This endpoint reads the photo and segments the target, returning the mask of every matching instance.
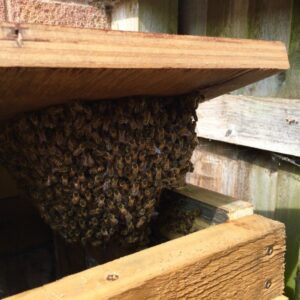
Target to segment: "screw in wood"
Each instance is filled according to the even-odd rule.
[[[265,289],[269,289],[271,287],[272,283],[273,282],[269,279],[266,280],[264,285]]]
[[[111,281],[115,281],[119,279],[119,275],[115,273],[110,273],[112,274],[108,274],[106,278],[106,280]]]
[[[266,254],[270,256],[271,255],[273,254],[273,246],[268,246],[266,252]]]

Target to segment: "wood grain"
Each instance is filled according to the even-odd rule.
[[[67,277],[61,280],[34,290],[9,298],[11,299],[107,299],[186,299],[187,297],[195,299],[272,299],[282,294],[283,286],[284,256],[284,228],[282,224],[256,215],[212,227],[207,229],[166,243],[114,261],[110,263]],[[269,246],[274,247],[271,255],[266,254]],[[264,288],[267,280],[271,282],[270,288]],[[114,276],[115,280],[106,280]]]
[[[209,101],[204,102],[200,104],[197,112],[198,116],[198,120],[196,132],[199,137],[222,141],[235,144],[296,156],[300,157],[300,100],[292,99],[268,98],[229,95],[225,95]]]
[[[145,32],[172,33],[177,33],[178,23],[178,0],[130,0],[126,1],[122,1],[112,10],[112,22],[111,29],[116,30],[136,31]]]
[[[41,108],[46,106],[78,99],[95,100],[140,95],[167,95],[184,94],[197,90],[206,98],[211,98],[284,70],[289,66],[286,52],[282,43],[261,41],[169,35],[67,28],[36,25],[22,25],[17,29],[12,25],[1,26],[0,35],[0,118],[8,117],[21,111]]]
[[[180,0],[179,25],[179,33],[187,34],[237,38],[244,38],[270,40],[278,40],[283,42],[289,50],[292,68],[287,74],[280,74],[246,87],[238,92],[248,95],[268,97],[273,96],[285,98],[299,98],[299,89],[296,83],[298,65],[297,60],[297,55],[299,58],[299,9],[298,1],[286,0],[225,0],[221,1],[217,0]]]
[[[241,200],[235,199],[229,196],[205,189],[194,185],[188,184],[184,187],[178,188],[172,193],[182,197],[183,196],[189,199],[193,199],[202,204],[209,206],[215,210],[212,217],[212,223],[218,224],[226,221],[235,220],[243,217],[248,216],[253,214],[253,207],[251,203]]]
[[[300,193],[300,175],[299,158],[297,163],[297,159],[286,161],[282,159],[283,155],[279,157],[270,152],[224,143],[200,139],[200,144],[194,152],[192,159],[194,166],[194,172],[187,175],[187,182],[208,189],[236,198],[244,199],[251,202],[254,206],[256,212],[265,216],[279,220],[285,223],[287,234],[286,270],[285,277],[289,287],[286,291],[292,299],[297,283],[297,271],[299,264],[299,242],[300,238],[299,229],[300,207],[299,197]]]

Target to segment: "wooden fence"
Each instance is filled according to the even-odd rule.
[[[233,93],[201,104],[198,111],[200,121],[197,128],[200,144],[194,154],[195,171],[187,177],[188,181],[219,192],[253,202],[257,212],[285,222],[287,229],[288,245],[286,269],[286,291],[291,299],[300,299],[300,277],[298,276],[298,292],[296,285],[299,271],[300,217],[300,99],[300,72],[300,1],[296,0],[124,0],[111,10],[111,29],[230,37],[277,40],[283,41],[288,49],[291,66],[290,71],[249,86]],[[16,188],[13,182],[9,183],[5,180],[4,188],[0,187],[0,197],[14,196]],[[0,178],[7,177],[4,171],[0,170]]]
[[[226,194],[254,202],[257,212],[285,222],[287,228],[288,244],[286,271],[287,294],[292,298],[300,297],[296,284],[299,270],[300,212],[300,100],[300,54],[300,1],[293,0],[167,0],[130,0],[118,5],[112,13],[112,29],[186,34],[276,40],[284,41],[288,50],[291,67],[289,71],[272,77],[232,93],[240,96],[225,96],[200,104],[198,112],[200,119],[197,130],[201,142],[194,154],[195,171],[186,178],[190,182]]]

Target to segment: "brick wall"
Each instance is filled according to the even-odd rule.
[[[98,0],[99,1],[85,0],[51,0],[0,0],[0,22],[2,21],[18,23],[32,23],[52,25],[59,25],[86,28],[99,28],[106,29],[110,28],[110,19],[109,14],[106,13],[104,1]],[[3,16],[5,6],[5,15]]]
[[[5,12],[4,5],[4,1],[0,0],[0,22],[6,21],[5,20]]]

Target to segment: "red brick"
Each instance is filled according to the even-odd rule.
[[[5,21],[5,11],[4,4],[4,0],[0,0],[0,23]]]
[[[51,0],[6,0],[7,5],[8,21],[18,23],[31,23],[53,25],[60,25],[84,28],[110,28],[110,21],[108,16],[105,11],[104,6],[101,1],[79,0],[59,0],[55,1]]]

